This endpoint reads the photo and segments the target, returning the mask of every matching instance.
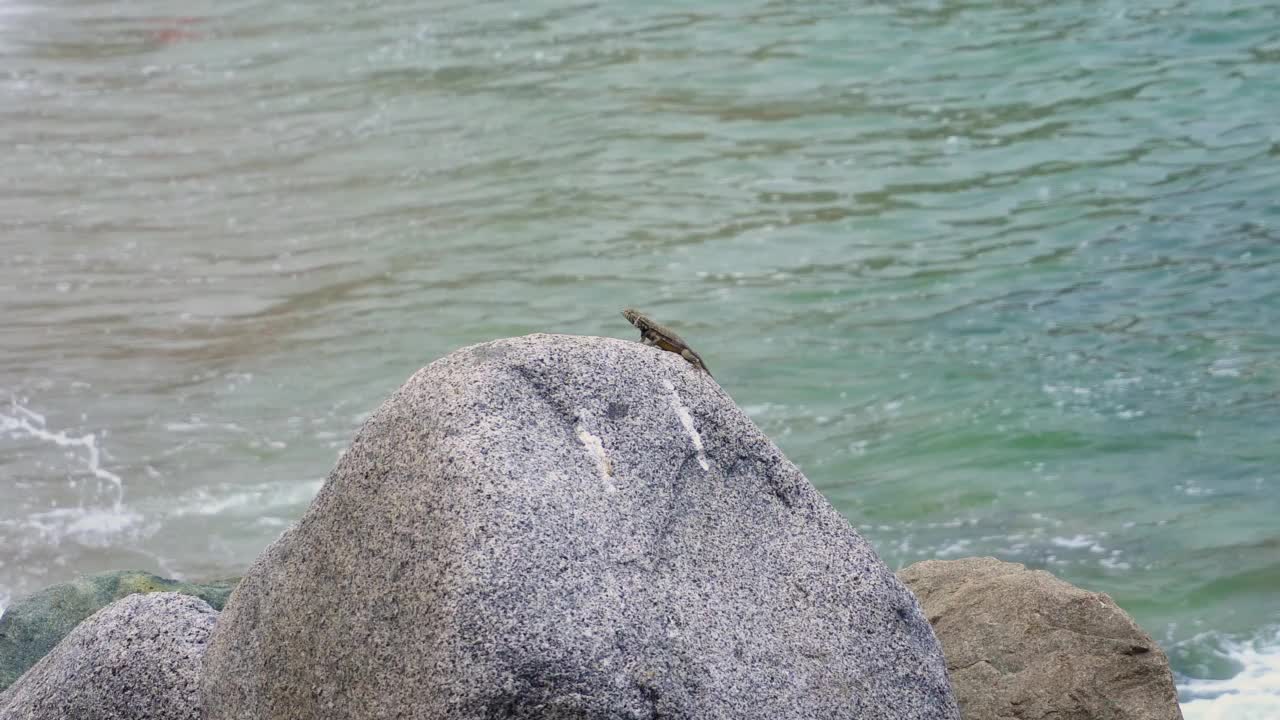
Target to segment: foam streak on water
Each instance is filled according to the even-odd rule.
[[[86,451],[82,460],[85,467],[94,477],[107,483],[111,489],[113,509],[119,511],[123,505],[124,489],[124,481],[120,476],[102,467],[96,434],[90,433],[74,437],[68,435],[66,431],[50,431],[44,416],[29,409],[19,403],[16,397],[11,397],[10,406],[11,415],[0,412],[0,433],[8,433],[15,436],[25,436],[62,447],[81,448]]]

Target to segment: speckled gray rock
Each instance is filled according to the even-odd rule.
[[[177,593],[133,594],[104,608],[80,624],[49,653],[0,696],[0,717],[4,720],[178,720],[199,720],[202,716],[198,679],[205,650],[218,614],[201,599]]]
[[[1108,595],[1083,590],[1049,574],[991,558],[970,558],[953,561],[926,561],[909,566],[898,574],[917,594],[944,647],[951,678],[965,720],[1181,720],[1174,682],[1165,654]]]
[[[216,609],[221,609],[237,580],[231,579],[201,584],[181,582],[134,570],[124,570],[85,576],[72,581],[48,587],[19,600],[7,608],[0,620],[0,691],[7,687],[45,655],[83,620],[112,602],[135,593],[176,592],[200,597]]]
[[[535,334],[464,348],[419,371],[371,416],[304,516],[257,560],[229,601],[206,657],[205,695],[211,720],[309,718],[492,718],[958,719],[939,647],[916,601],[863,540],[709,377],[673,353],[613,339]]]

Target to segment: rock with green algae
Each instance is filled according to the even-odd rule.
[[[205,584],[194,584],[164,578],[140,571],[114,571],[80,578],[74,581],[45,588],[10,605],[0,618],[0,691],[5,689],[42,658],[82,621],[113,602],[127,596],[140,593],[173,592],[199,597],[216,610],[221,610],[238,579],[219,580]]]

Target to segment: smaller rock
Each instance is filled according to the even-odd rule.
[[[1166,654],[1109,596],[1080,589],[1043,571],[1029,571],[1022,565],[989,558],[969,558],[955,561],[923,561],[899,571],[899,577],[916,594],[943,647],[951,682],[965,720],[1182,720]]]
[[[238,579],[221,580],[203,584],[186,583],[139,571],[126,570],[81,577],[74,581],[48,587],[29,596],[8,607],[0,619],[0,690],[4,690],[45,655],[83,620],[114,601],[135,593],[176,592],[201,598],[216,610],[221,610]]]
[[[81,623],[48,654],[0,696],[0,718],[34,720],[134,720],[138,718],[195,720],[203,716],[198,683],[207,641],[217,620],[217,612],[201,599],[176,593],[133,594],[108,606]]]

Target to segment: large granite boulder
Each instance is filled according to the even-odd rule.
[[[110,605],[88,618],[6,691],[0,694],[0,718],[7,720],[199,720],[202,716],[199,687],[202,658],[218,614],[201,599],[176,593],[132,594]]]
[[[952,682],[965,720],[1182,720],[1168,659],[1154,641],[1105,594],[1083,590],[1044,572],[990,558],[969,558],[955,561],[923,561],[900,571],[899,576],[918,596],[943,645]]]
[[[141,571],[118,571],[82,577],[74,581],[48,587],[22,599],[7,608],[0,618],[0,691],[7,687],[45,655],[83,620],[114,601],[135,593],[177,592],[201,598],[215,609],[221,609],[234,586],[234,579],[201,584],[188,583],[164,578]]]
[[[674,355],[630,341],[572,336],[533,335],[464,348],[419,371],[368,420],[299,523],[265,551],[230,598],[206,655],[204,689],[210,719],[508,718],[958,719],[938,644],[915,599],[864,541],[708,376]]]

